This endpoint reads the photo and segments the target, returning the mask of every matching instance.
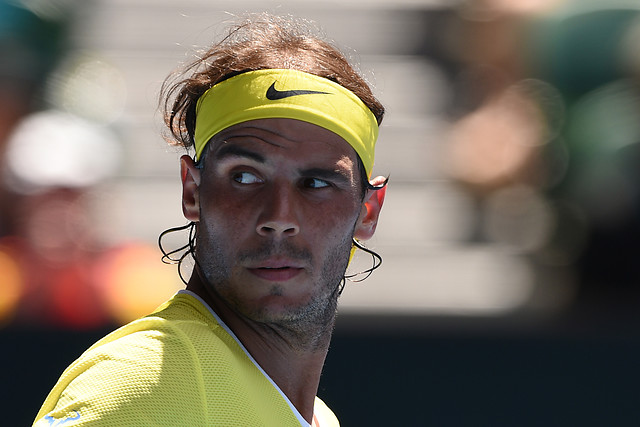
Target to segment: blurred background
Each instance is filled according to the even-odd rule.
[[[639,425],[640,353],[640,4],[637,0],[346,0],[338,1],[169,0],[0,0],[0,376],[3,425],[29,425],[62,370],[89,345],[113,328],[148,312],[183,286],[174,267],[161,263],[156,241],[161,231],[185,223],[180,210],[179,151],[165,144],[157,96],[164,78],[199,49],[220,38],[233,15],[258,11],[301,16],[316,22],[357,64],[388,111],[380,133],[375,172],[391,178],[378,234],[369,244],[384,257],[383,266],[364,282],[347,284],[319,395],[335,410],[343,425],[470,426]],[[370,259],[357,257],[352,269],[366,268]],[[186,236],[178,236],[167,244],[178,246]]]

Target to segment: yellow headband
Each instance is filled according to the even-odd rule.
[[[368,175],[370,176],[374,161],[374,152],[378,131],[376,118],[366,105],[353,93],[342,86],[327,79],[296,70],[282,69],[267,69],[243,73],[220,82],[209,89],[199,98],[196,109],[195,146],[197,160],[210,139],[219,132],[233,125],[251,120],[269,118],[290,118],[312,123],[334,132],[348,142],[356,151],[363,163]]]

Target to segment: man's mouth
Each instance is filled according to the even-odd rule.
[[[290,266],[280,266],[276,267],[266,266],[251,268],[247,269],[254,275],[262,279],[270,281],[286,281],[292,279],[303,271],[303,268],[296,267]]]

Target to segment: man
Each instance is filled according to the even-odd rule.
[[[337,301],[352,250],[374,234],[385,193],[385,177],[369,179],[378,127],[384,111],[368,87],[337,50],[321,40],[306,35],[292,23],[267,15],[241,24],[187,69],[192,74],[163,89],[168,127],[184,147],[195,146],[195,158],[181,157],[182,206],[185,217],[192,223],[195,239],[187,246],[196,263],[186,288],[152,314],[123,327],[98,342],[64,372],[38,415],[36,425],[191,426],[338,426],[334,414],[315,396],[335,320]]]

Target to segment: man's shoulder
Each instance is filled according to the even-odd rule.
[[[124,348],[131,349],[130,354],[135,354],[136,350],[150,352],[163,349],[168,345],[180,343],[186,343],[190,341],[189,336],[194,333],[210,332],[218,327],[215,318],[207,317],[203,311],[198,309],[196,304],[190,300],[188,295],[177,294],[158,307],[153,313],[130,322],[114,330],[92,345],[82,356],[86,356],[93,353],[111,349]]]
[[[76,413],[81,415],[77,422],[118,419],[123,414],[131,414],[152,419],[170,408],[172,413],[178,414],[189,413],[195,418],[205,416],[197,410],[206,406],[205,401],[202,367],[196,342],[207,336],[207,344],[218,347],[224,346],[214,332],[204,333],[212,324],[187,297],[178,295],[158,308],[154,313],[126,324],[107,335],[88,349],[65,370],[41,410],[40,417],[45,415],[59,419],[74,419]]]
[[[191,294],[178,293],[161,305],[152,313],[120,327],[98,341],[81,356],[86,359],[113,360],[133,358],[147,360],[154,363],[158,362],[158,357],[165,364],[172,359],[173,352],[177,352],[182,360],[186,363],[188,359],[196,356],[197,348],[205,346],[210,349],[229,346],[235,343],[226,330],[220,325],[215,317],[195,298]]]
[[[68,369],[77,371],[71,376],[77,376],[81,372],[89,370],[116,369],[123,373],[129,368],[133,370],[142,370],[150,375],[162,368],[164,370],[173,359],[179,360],[183,366],[192,363],[189,356],[189,347],[193,347],[194,334],[200,334],[209,327],[210,323],[200,318],[194,310],[190,310],[185,298],[177,296],[166,302],[150,315],[140,318],[118,328],[98,341],[83,353]],[[178,352],[178,356],[172,356]]]

